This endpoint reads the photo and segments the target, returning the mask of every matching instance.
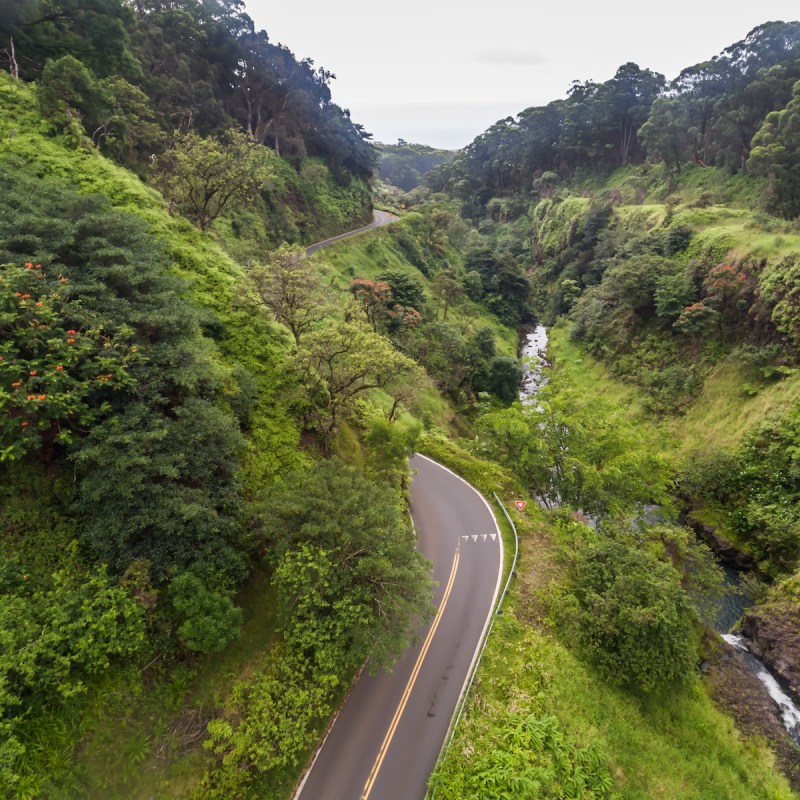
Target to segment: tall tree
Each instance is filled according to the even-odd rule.
[[[249,277],[259,302],[271,310],[277,321],[289,328],[296,344],[300,344],[301,337],[314,328],[333,312],[317,267],[308,259],[304,247],[283,245],[270,256],[265,266],[252,268]]]
[[[182,134],[177,132],[171,147],[157,161],[158,179],[163,193],[175,207],[198,224],[201,230],[207,230],[218,217],[231,207],[244,204],[255,197],[266,184],[271,174],[267,151],[257,146],[242,133],[232,129],[221,138],[213,136],[202,138],[193,132]]]

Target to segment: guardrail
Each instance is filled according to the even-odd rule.
[[[519,551],[519,539],[515,524],[496,492],[493,492],[494,496],[510,525],[515,539],[515,553],[505,586],[496,606],[489,626],[484,637],[478,657],[475,662],[467,686],[458,704],[458,710],[450,726],[441,754],[440,763],[445,762],[458,725],[463,713],[469,694],[482,659],[483,654],[494,624],[496,617],[502,613],[502,606],[509,589],[511,580],[516,573],[516,567]],[[434,800],[436,793],[435,783],[430,792],[430,800]]]

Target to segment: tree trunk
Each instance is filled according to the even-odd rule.
[[[10,39],[10,73],[15,80],[18,80],[19,76],[19,69],[15,53],[15,46],[12,36]]]

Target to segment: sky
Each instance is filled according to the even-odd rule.
[[[245,0],[246,8],[258,28],[266,30],[272,42],[285,44],[298,58],[308,58],[336,75],[331,87],[334,101],[351,112],[352,119],[373,134],[375,142],[394,143],[399,139],[453,150],[465,146],[499,119],[564,97],[573,80],[604,82],[613,76],[619,66],[630,61],[674,79],[683,68],[705,61],[746,36],[751,29],[767,21],[800,19],[800,4],[795,0],[763,0],[759,2],[704,0],[609,0],[605,2],[582,0],[395,0]]]

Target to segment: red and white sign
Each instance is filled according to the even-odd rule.
[[[515,501],[515,504],[519,511],[523,510],[527,502],[523,501]]]

